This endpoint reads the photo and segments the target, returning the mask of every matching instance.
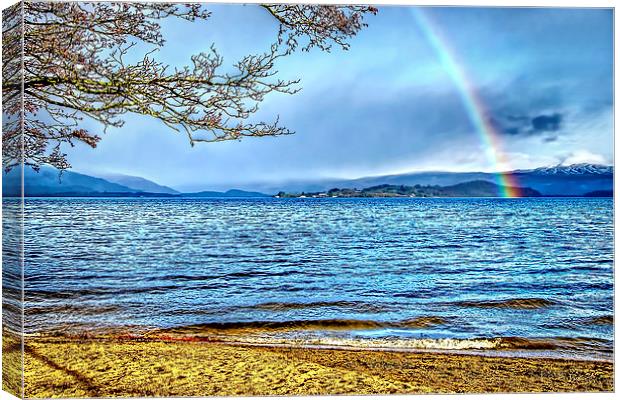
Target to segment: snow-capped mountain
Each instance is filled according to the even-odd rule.
[[[544,167],[528,170],[518,170],[513,172],[517,174],[523,174],[525,173],[539,175],[568,175],[572,176],[587,175],[613,175],[613,166],[609,166],[596,164],[581,163],[579,164],[574,164],[566,166],[564,165],[560,165],[548,167]]]

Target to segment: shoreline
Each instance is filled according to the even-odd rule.
[[[613,362],[530,357],[509,357],[437,352],[408,352],[372,349],[322,349],[186,340],[166,340],[162,338],[125,338],[109,336],[105,338],[72,338],[60,336],[25,336],[26,397],[101,397],[266,395],[368,394],[471,393],[496,392],[596,392],[613,390]],[[7,357],[18,349],[9,342],[17,340],[5,331],[3,346]]]
[[[584,362],[614,363],[613,356],[609,358],[574,355],[565,353],[542,350],[522,350],[470,349],[466,350],[456,349],[432,349],[416,348],[394,347],[383,347],[340,345],[302,344],[267,342],[263,343],[238,341],[205,341],[208,343],[213,343],[230,346],[253,347],[276,348],[303,350],[353,351],[381,352],[413,354],[432,354],[497,358],[516,359],[533,359]]]
[[[221,329],[198,325],[167,328],[127,327],[113,327],[81,331],[71,333],[54,330],[49,331],[24,333],[25,340],[69,341],[118,342],[128,341],[143,342],[172,342],[207,343],[230,346],[308,350],[355,351],[436,354],[507,358],[540,359],[613,363],[614,359],[613,348],[598,348],[578,347],[584,343],[602,339],[575,337],[561,337],[533,338],[506,336],[502,337],[443,338],[439,337],[368,338],[339,336],[332,336],[324,334],[311,335],[312,329],[298,331],[294,329],[257,327]],[[5,334],[16,335],[13,331],[5,330]]]
[[[230,340],[219,338],[172,337],[168,336],[152,337],[128,334],[95,336],[65,335],[24,334],[25,340],[43,340],[51,342],[76,341],[84,341],[110,343],[119,342],[133,342],[146,343],[153,342],[176,343],[201,343],[225,346],[268,348],[299,350],[325,350],[329,351],[376,352],[415,354],[430,354],[515,359],[538,359],[543,360],[605,363],[614,364],[614,358],[612,353],[608,357],[602,356],[578,354],[576,352],[538,349],[483,349],[479,348],[465,349],[431,348],[401,347],[395,346],[371,346],[339,344],[325,344],[299,343],[292,340],[272,341]]]

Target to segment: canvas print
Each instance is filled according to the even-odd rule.
[[[613,8],[375,6],[359,5],[24,1],[3,10],[2,120],[2,323],[3,389],[18,397],[35,398],[547,392],[610,392],[614,390],[613,229]]]

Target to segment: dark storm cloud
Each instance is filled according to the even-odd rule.
[[[550,115],[540,115],[535,117],[531,120],[532,128],[533,133],[540,132],[550,132],[557,131],[561,128],[562,116],[558,113]]]
[[[543,114],[533,116],[523,115],[494,116],[490,118],[491,124],[501,133],[512,136],[521,135],[526,135],[545,134],[551,132],[558,132],[562,127],[563,115],[559,113]]]
[[[498,132],[507,135],[515,136],[521,134],[526,126],[529,119],[525,118],[522,120],[524,118],[515,119],[514,116],[504,116],[500,114],[494,116],[488,117],[489,122],[494,128]]]

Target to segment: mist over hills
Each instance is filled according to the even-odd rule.
[[[120,174],[102,174],[104,175],[99,175],[99,177],[113,183],[119,184],[138,191],[154,193],[178,194],[181,192],[166,186],[160,185],[154,182],[141,177],[132,176]]]
[[[273,193],[280,191],[291,193],[327,191],[333,188],[348,189],[361,189],[385,184],[390,185],[403,185],[407,186],[424,185],[451,186],[466,182],[479,181],[498,182],[498,174],[481,172],[442,172],[420,172],[392,175],[376,176],[353,179],[331,179],[308,181],[285,182],[278,185],[269,184],[261,185],[249,185],[243,189],[252,189],[267,193]],[[595,191],[613,191],[613,167],[593,164],[575,164],[566,166],[545,167],[527,170],[516,170],[512,174],[519,187],[530,188],[537,191],[546,196],[578,196]]]
[[[363,189],[382,185],[405,186],[413,186],[417,185],[446,187],[475,182],[489,182],[497,184],[498,174],[478,172],[422,172],[394,175],[368,177],[348,180],[331,179],[311,181],[299,181],[280,184],[258,184],[242,186],[244,190],[232,189],[222,192],[209,190],[192,193],[181,193],[174,189],[140,177],[124,175],[103,175],[96,177],[71,171],[64,171],[60,176],[58,171],[50,167],[43,167],[38,173],[29,167],[24,169],[25,196],[165,196],[200,197],[262,197],[280,192],[293,193],[327,191],[331,189]],[[577,164],[566,166],[545,167],[528,170],[517,170],[512,172],[514,179],[521,188],[527,188],[544,196],[576,196],[609,195],[613,190],[613,167],[593,164]],[[21,192],[21,177],[18,169],[14,169],[7,174],[3,172],[3,196],[19,196]]]
[[[71,171],[64,171],[60,176],[58,170],[50,167],[42,167],[38,172],[27,166],[24,170],[23,182],[24,180],[24,191],[26,196],[44,196],[77,194],[82,195],[94,195],[104,193],[125,193],[132,194],[140,191],[125,186],[110,182],[104,179],[91,176]],[[14,168],[8,173],[3,173],[2,185],[3,191],[3,196],[19,196],[21,192],[21,185],[22,177],[19,168]]]
[[[139,177],[124,175],[107,175],[105,179],[67,170],[59,174],[59,170],[49,167],[42,167],[38,172],[27,166],[24,170],[24,193],[26,197],[51,197],[55,196],[64,197],[72,196],[81,197],[171,197],[175,196],[192,197],[254,197],[267,196],[261,193],[248,192],[234,189],[223,192],[215,192],[181,193],[169,187],[161,185],[146,179]],[[16,197],[21,195],[21,187],[22,177],[19,169],[13,169],[8,174],[3,172],[2,187],[4,197]]]

